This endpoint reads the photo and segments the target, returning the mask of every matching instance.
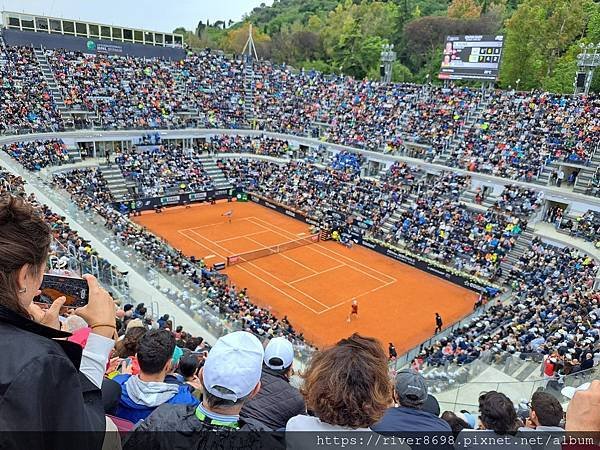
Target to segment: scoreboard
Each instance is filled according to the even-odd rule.
[[[447,36],[444,47],[441,67],[438,78],[445,80],[471,80],[496,81],[498,77],[499,66],[501,61],[504,39],[503,35],[492,36],[470,35],[462,35],[460,36]]]

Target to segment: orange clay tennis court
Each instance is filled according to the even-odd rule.
[[[475,293],[446,281],[359,246],[350,249],[334,241],[322,241],[228,267],[225,272],[237,287],[246,287],[253,302],[270,310],[279,317],[286,315],[294,327],[303,333],[310,342],[318,346],[330,344],[355,332],[376,337],[385,345],[392,341],[399,352],[410,349],[432,335],[435,327],[434,313],[439,312],[447,326],[465,316],[472,308],[476,297]],[[166,209],[162,214],[146,213],[134,220],[189,256],[205,259],[207,265],[225,261],[227,257],[309,236],[308,225],[262,206],[251,203],[225,203],[206,204]],[[359,317],[348,322],[353,297],[359,300]],[[229,210],[234,210],[231,224],[222,214]]]

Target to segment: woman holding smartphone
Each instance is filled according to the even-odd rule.
[[[71,335],[60,330],[59,313],[65,299],[60,297],[46,311],[34,304],[33,299],[38,294],[46,266],[51,239],[50,229],[33,206],[20,197],[5,195],[0,197],[0,352],[2,359],[0,366],[0,448],[3,441],[10,440],[10,448],[101,448],[106,426],[100,388],[104,371],[115,333],[115,307],[112,299],[93,276],[84,276],[89,286],[89,304],[74,311],[85,320],[92,330],[85,348],[66,340]],[[94,431],[98,433],[46,433],[54,431]]]

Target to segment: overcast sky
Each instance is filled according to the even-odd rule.
[[[30,13],[117,25],[149,29],[155,31],[170,32],[178,26],[183,26],[187,29],[194,30],[199,20],[208,19],[212,22],[219,20],[240,20],[243,15],[262,3],[271,4],[272,0],[147,0],[140,1],[118,0],[0,0],[0,10]]]

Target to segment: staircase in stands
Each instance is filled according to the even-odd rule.
[[[103,162],[99,164],[99,168],[104,178],[107,182],[109,189],[117,201],[124,198],[128,192],[128,185],[127,181],[123,176],[121,171],[117,164],[108,164],[107,162]]]
[[[254,70],[253,60],[252,57],[245,56],[244,69],[244,113],[247,122],[252,128],[256,120],[255,101],[255,90],[256,76]]]
[[[484,196],[480,205],[475,202],[476,192],[474,189],[464,190],[459,199],[462,202],[466,203],[470,207],[474,209],[483,208],[481,209],[486,210],[495,204],[500,197],[492,193],[488,194]]]
[[[65,104],[64,99],[56,81],[55,77],[47,57],[43,49],[42,48],[34,47],[34,53],[37,60],[40,71],[46,82],[53,100],[66,128],[73,127],[73,119],[71,114]]]
[[[187,82],[187,80],[183,78],[181,70],[173,70],[173,78],[175,85],[175,89],[179,97],[183,99],[182,105],[180,110],[176,111],[175,114],[180,116],[187,117],[191,117],[195,118],[199,117],[199,111],[198,107],[194,103],[193,99],[190,98],[189,89]],[[194,78],[190,77],[189,79],[190,81]]]
[[[517,239],[516,243],[514,246],[506,256],[500,263],[500,267],[502,270],[502,276],[499,281],[503,283],[507,283],[509,273],[516,264],[520,257],[522,257],[529,247],[534,237],[534,235],[529,224],[528,228],[522,232]]]
[[[589,189],[590,183],[593,179],[596,172],[600,167],[600,144],[597,144],[590,160],[590,164],[582,168],[576,180],[574,188],[574,192],[585,194],[587,194]]]
[[[214,158],[210,155],[205,154],[199,157],[203,167],[213,181],[216,189],[230,189],[232,186],[221,169],[218,166]]]

